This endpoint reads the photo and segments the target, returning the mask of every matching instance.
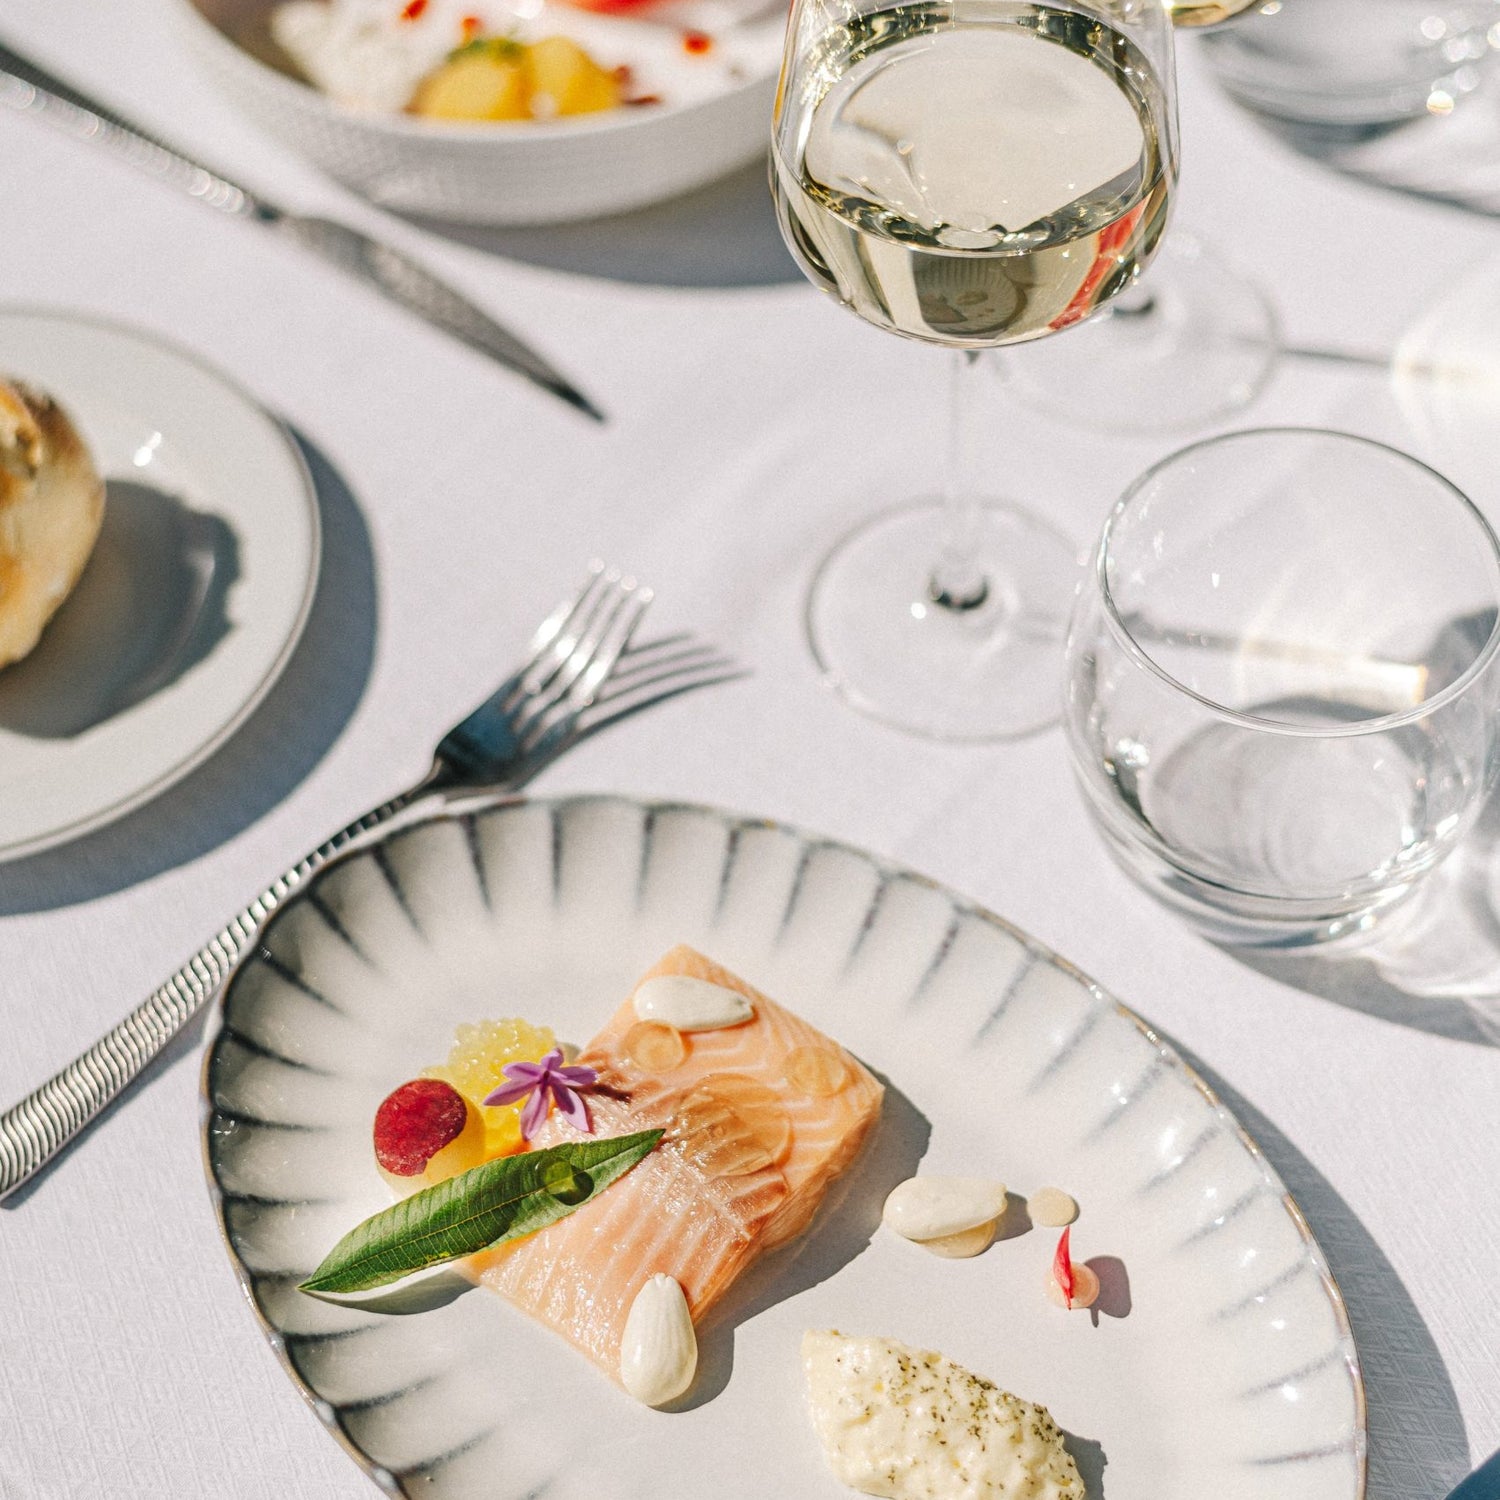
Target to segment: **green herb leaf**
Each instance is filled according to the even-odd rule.
[[[495,61],[513,61],[519,59],[523,50],[521,44],[509,36],[481,36],[464,43],[451,51],[444,61],[452,62],[462,58],[483,55]]]
[[[343,1237],[300,1289],[315,1293],[347,1294],[385,1286],[415,1272],[533,1233],[563,1218],[610,1186],[653,1150],[664,1134],[660,1129],[623,1136],[575,1142],[499,1158],[420,1191],[367,1219]]]

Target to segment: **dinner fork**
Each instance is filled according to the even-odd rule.
[[[41,1170],[144,1071],[210,999],[286,897],[361,836],[452,790],[518,790],[559,755],[600,729],[667,698],[745,675],[730,658],[684,634],[637,645],[633,639],[653,592],[617,570],[594,562],[582,591],[553,611],[535,632],[524,662],[489,698],[439,740],[430,770],[418,783],[349,824],[280,876],[145,1001],[91,1047],[0,1117],[0,1200]]]

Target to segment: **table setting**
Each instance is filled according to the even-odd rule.
[[[1496,714],[1500,667],[1500,232],[1486,199],[1500,8],[1284,0],[1251,8],[1144,0],[578,4],[11,0],[0,29],[0,823],[0,1497],[484,1497],[1048,1495],[1064,1500],[1483,1500],[1499,1493],[1500,955]]]

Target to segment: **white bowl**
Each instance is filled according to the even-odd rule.
[[[556,223],[624,212],[688,192],[747,164],[767,149],[775,84],[774,67],[708,98],[689,103],[628,108],[552,121],[457,124],[347,110],[237,42],[262,26],[275,0],[175,0],[191,50],[228,97],[265,129],[347,186],[385,208],[462,223],[500,225]]]

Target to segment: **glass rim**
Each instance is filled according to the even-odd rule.
[[[1285,425],[1248,428],[1212,435],[1175,450],[1148,467],[1130,483],[1112,507],[1096,547],[1093,572],[1109,627],[1132,659],[1167,686],[1199,704],[1222,721],[1264,733],[1314,739],[1344,739],[1390,731],[1420,721],[1465,694],[1500,650],[1500,538],[1471,499],[1452,481],[1424,461],[1389,444],[1333,428]],[[1486,543],[1495,583],[1496,617],[1482,646],[1461,674],[1439,692],[1407,709],[1341,724],[1321,725],[1298,724],[1234,710],[1195,690],[1166,670],[1138,641],[1118,610],[1107,576],[1107,562],[1116,524],[1141,491],[1165,470],[1202,449],[1220,447],[1241,439],[1271,437],[1328,438],[1373,449],[1401,460],[1435,480],[1466,511]]]

